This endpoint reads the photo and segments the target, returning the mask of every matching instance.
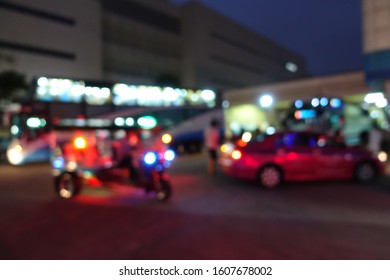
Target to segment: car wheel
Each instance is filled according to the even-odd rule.
[[[70,173],[64,173],[62,174],[56,178],[55,183],[55,189],[57,193],[61,198],[68,199],[73,197],[78,194],[81,188],[80,180],[78,180],[77,176]]]
[[[280,185],[283,179],[282,176],[282,171],[278,167],[270,165],[271,166],[266,166],[261,169],[258,176],[258,180],[260,184],[264,187],[268,189],[271,189],[276,187]]]
[[[371,182],[375,179],[377,172],[376,174],[376,169],[374,165],[372,163],[368,162],[362,162],[356,166],[355,173],[355,177],[358,182],[365,183]]]

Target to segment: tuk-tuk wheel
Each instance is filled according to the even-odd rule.
[[[169,181],[162,179],[160,182],[159,186],[156,190],[156,199],[159,201],[164,201],[168,200],[171,195],[171,186]]]
[[[65,172],[67,173],[63,173],[56,178],[55,183],[55,190],[58,195],[62,198],[67,199],[71,198],[75,196],[80,192],[81,188],[81,181],[77,176],[76,174],[71,174],[73,173]]]

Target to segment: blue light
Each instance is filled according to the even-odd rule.
[[[152,152],[147,152],[149,153],[146,153],[144,157],[144,161],[145,163],[150,165],[154,164],[157,160],[157,156],[156,154]]]
[[[175,153],[171,150],[167,150],[164,154],[164,156],[165,160],[170,161],[172,161],[175,157]]]
[[[54,159],[52,163],[52,166],[56,169],[62,169],[64,166],[64,159],[62,157],[58,157]]]
[[[303,107],[303,101],[301,100],[296,100],[295,103],[295,107],[299,109]]]
[[[334,108],[340,108],[342,106],[342,102],[341,99],[337,98],[332,98],[330,102],[331,107]]]
[[[329,104],[329,100],[327,98],[323,97],[320,99],[320,105],[324,107],[325,107]]]

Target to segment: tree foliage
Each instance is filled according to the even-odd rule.
[[[12,100],[15,96],[14,97],[15,92],[22,90],[27,90],[29,85],[26,81],[25,76],[17,72],[10,70],[9,71],[5,71],[0,73],[0,100]]]

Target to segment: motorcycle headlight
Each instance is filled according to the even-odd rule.
[[[157,160],[157,156],[156,154],[152,152],[147,152],[149,153],[146,153],[144,157],[144,161],[145,163],[150,165],[154,164]]]
[[[172,150],[168,150],[166,151],[165,151],[164,155],[164,159],[167,161],[171,161],[175,158],[175,154]]]

